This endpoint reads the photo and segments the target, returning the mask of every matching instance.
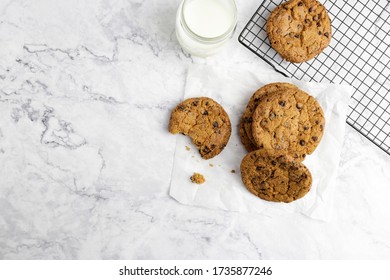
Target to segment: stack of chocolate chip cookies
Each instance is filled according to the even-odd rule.
[[[290,202],[302,197],[310,190],[312,179],[310,172],[301,162],[305,159],[306,155],[312,154],[320,142],[324,131],[325,121],[323,110],[316,99],[292,84],[286,83],[273,83],[265,86],[256,91],[252,96],[241,119],[239,127],[241,141],[249,153],[241,162],[241,173],[243,181],[249,191],[263,199],[278,202]]]

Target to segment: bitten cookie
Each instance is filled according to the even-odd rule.
[[[267,97],[262,100],[255,110],[253,114],[252,132],[256,145],[272,153],[272,151],[283,151],[291,156],[298,161],[303,161],[306,155],[312,153],[316,148],[320,142],[324,131],[325,119],[323,111],[321,107],[314,97],[299,89],[290,89],[285,91],[274,93],[271,97]]]
[[[245,131],[246,135],[242,135],[241,130],[240,131],[241,140],[248,152],[255,150],[258,148],[255,143],[252,133],[252,117],[253,113],[263,97],[270,96],[274,93],[281,90],[292,89],[298,89],[295,85],[288,83],[272,83],[264,86],[257,90],[252,96],[249,101],[245,111],[244,112],[241,119],[240,127],[243,126]],[[247,137],[252,144],[243,143],[247,142]]]
[[[296,162],[290,157],[276,151],[273,155],[269,155],[265,150],[257,150],[246,155],[241,162],[241,173],[243,182],[249,191],[255,195],[265,200],[277,202],[284,202],[288,203],[301,198],[309,192],[312,182],[312,177],[310,172],[306,166],[300,163]]]
[[[319,2],[315,0],[291,0],[280,5],[272,11],[267,21],[266,29],[271,46],[285,59],[291,62],[298,63],[310,60],[323,51],[330,44],[332,33],[331,26],[331,22],[325,7]]]
[[[174,134],[181,133],[190,137],[199,150],[199,151],[203,159],[209,159],[221,153],[228,142],[231,134],[231,125],[229,117],[221,105],[210,98],[205,97],[191,98],[184,101],[177,106],[173,111],[170,118],[169,127],[169,131]]]

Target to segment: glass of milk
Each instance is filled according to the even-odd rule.
[[[234,0],[183,0],[177,12],[176,25],[176,33],[178,40],[184,51],[193,55],[202,57],[206,57],[217,53],[222,47],[232,36],[236,27],[237,21],[237,8]]]

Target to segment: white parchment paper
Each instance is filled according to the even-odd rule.
[[[185,90],[184,99],[192,97],[207,96],[220,103],[228,113],[232,124],[232,134],[229,142],[222,153],[210,160],[203,160],[189,138],[178,134],[170,189],[170,195],[183,204],[191,205],[213,209],[221,209],[231,211],[263,213],[267,215],[277,215],[281,211],[298,212],[315,219],[326,220],[330,218],[335,187],[334,180],[337,174],[346,123],[346,117],[349,99],[353,92],[353,88],[347,85],[341,85],[312,83],[293,80],[274,73],[254,73],[244,70],[236,70],[199,65],[194,65],[189,70]],[[306,158],[304,163],[311,171],[313,178],[313,182],[311,190],[305,197],[289,204],[268,202],[253,195],[246,189],[242,182],[240,172],[240,164],[242,159],[247,153],[240,141],[238,127],[240,118],[252,94],[259,88],[271,82],[289,82],[296,85],[316,98],[322,106],[325,113],[326,121],[324,135],[320,144],[314,153]],[[191,184],[190,177],[195,171],[205,175],[206,181],[203,185]]]

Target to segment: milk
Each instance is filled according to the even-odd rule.
[[[202,57],[206,57],[217,53],[232,36],[236,26],[237,20],[237,9],[234,0],[183,0],[177,12],[176,27],[176,32],[177,38],[184,51],[193,55]]]
[[[184,19],[186,23],[190,30],[196,34],[201,37],[208,38],[214,38],[222,35],[228,31],[231,26],[234,19],[234,12],[231,5],[229,5],[231,1],[221,0],[193,0],[186,2],[183,8],[183,13]]]

